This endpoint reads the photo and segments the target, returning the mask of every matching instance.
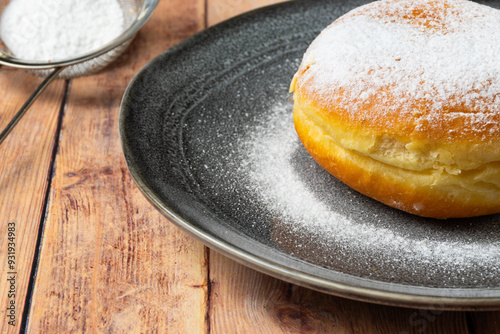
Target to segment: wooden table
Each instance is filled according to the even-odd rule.
[[[139,69],[161,52],[197,31],[244,11],[279,1],[275,0],[161,0],[154,15],[122,57],[97,75],[53,83],[32,107],[0,148],[0,314],[1,332],[60,333],[334,333],[500,333],[500,312],[448,312],[379,306],[322,294],[272,278],[240,265],[208,249],[172,225],[145,200],[129,175],[122,153],[118,132],[119,104],[127,84]],[[22,71],[3,67],[0,71],[1,108],[0,127],[4,126],[41,80]],[[9,241],[16,245],[9,250]]]

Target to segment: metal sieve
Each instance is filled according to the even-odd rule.
[[[124,19],[124,24],[125,28],[121,35],[117,37],[99,49],[95,50],[89,50],[87,54],[77,55],[73,58],[48,62],[30,60],[18,58],[7,48],[0,38],[0,64],[18,68],[22,68],[35,75],[45,77],[44,80],[27,100],[6,127],[0,134],[0,145],[10,132],[36,99],[50,83],[56,78],[68,79],[91,74],[96,72],[102,69],[120,56],[130,44],[138,30],[144,25],[151,15],[158,4],[158,0],[119,0],[118,2],[122,10]],[[0,0],[0,14],[11,1]]]

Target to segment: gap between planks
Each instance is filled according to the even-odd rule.
[[[41,249],[41,244],[43,239],[43,235],[49,204],[49,197],[52,185],[52,175],[54,174],[55,162],[59,145],[59,136],[61,132],[62,123],[70,85],[70,80],[65,80],[64,92],[59,110],[51,158],[47,174],[48,183],[44,199],[42,217],[41,215],[35,249],[31,266],[31,271],[26,294],[24,307],[21,318],[20,332],[26,332],[29,319],[31,304],[31,300],[35,283],[39,262],[39,257]]]

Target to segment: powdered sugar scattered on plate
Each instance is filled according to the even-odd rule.
[[[296,256],[327,266],[334,261],[343,260],[356,267],[362,276],[374,276],[380,270],[393,271],[394,275],[414,275],[425,267],[426,273],[431,284],[453,286],[457,280],[468,280],[467,272],[474,271],[476,275],[481,272],[485,281],[494,279],[500,275],[500,243],[490,244],[466,235],[447,234],[443,224],[455,224],[455,221],[439,222],[405,214],[370,200],[344,186],[320,169],[303,148],[293,128],[290,105],[278,103],[261,124],[240,141],[240,148],[248,157],[241,162],[239,170],[243,176],[240,182],[253,191],[254,196],[266,206],[273,216],[273,238],[280,248]],[[429,230],[422,232],[423,237],[405,231],[404,224],[412,225],[408,231],[422,224]],[[498,226],[498,216],[490,216],[492,226]],[[481,286],[485,282],[475,282],[476,286]],[[471,232],[476,230],[471,224]]]

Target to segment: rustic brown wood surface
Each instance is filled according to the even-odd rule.
[[[32,106],[30,111],[0,146],[0,270],[2,274],[0,280],[0,332],[4,333],[20,326],[20,315],[24,309],[40,225],[44,212],[44,204],[52,167],[53,149],[56,141],[58,121],[66,83],[60,81],[54,83]],[[3,68],[0,71],[0,86],[2,101],[0,115],[0,129],[3,129],[28,97],[42,80],[22,71]],[[13,300],[15,313],[13,318],[10,308]],[[8,325],[13,319],[15,326]]]
[[[0,261],[0,312],[2,333],[160,333],[500,333],[500,312],[448,312],[399,308],[369,304],[327,295],[290,284],[249,269],[207,248],[172,225],[146,201],[131,179],[122,155],[118,131],[119,105],[122,94],[134,74],[144,65],[164,50],[201,29],[248,10],[280,1],[276,0],[161,0],[157,10],[122,57],[97,75],[53,83],[34,105],[10,136],[0,147],[0,236],[1,240]],[[1,68],[0,73],[0,88],[3,99],[0,121],[1,129],[40,80],[20,70]],[[16,224],[16,299],[15,326],[9,325],[9,306],[8,222]]]

